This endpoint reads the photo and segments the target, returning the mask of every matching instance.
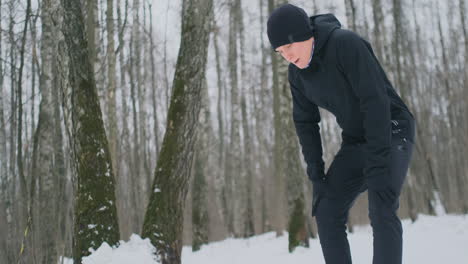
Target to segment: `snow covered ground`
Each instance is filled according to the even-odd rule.
[[[449,263],[454,264],[468,264],[468,215],[452,215],[434,216],[420,215],[415,224],[408,220],[403,220],[404,236],[404,250],[403,263],[410,264],[418,263],[431,264]],[[183,247],[182,262],[186,264],[256,264],[260,263],[273,264],[295,263],[293,264],[310,263],[319,264],[323,262],[319,241],[315,239],[310,239],[310,248],[297,248],[292,254],[288,253],[287,244],[287,234],[281,237],[276,238],[274,233],[268,233],[248,239],[228,239],[203,246],[199,252],[192,252],[190,247]],[[134,234],[128,242],[123,242],[118,248],[112,249],[105,243],[91,255],[83,259],[83,264],[157,264],[150,254],[154,249],[148,239],[143,240]],[[348,235],[354,263],[360,264],[372,263],[372,234],[370,226],[355,227],[355,232]],[[73,264],[69,259],[65,264]]]

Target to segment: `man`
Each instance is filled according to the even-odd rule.
[[[320,241],[324,257],[327,264],[343,264],[351,263],[351,255],[346,233],[346,225],[349,211],[358,195],[368,189],[369,216],[373,230],[373,264],[400,264],[402,260],[402,226],[397,214],[399,206],[399,198],[412,154],[414,138],[415,122],[412,114],[395,91],[374,54],[369,43],[355,33],[341,28],[340,23],[333,14],[316,15],[309,18],[303,9],[287,3],[275,9],[269,17],[267,28],[269,40],[274,50],[278,52],[290,63],[288,73],[293,101],[293,118],[307,167],[307,173],[313,184],[312,215],[316,217]],[[318,107],[324,108],[333,114],[342,130],[342,145],[325,175],[321,139],[318,125],[320,118]]]

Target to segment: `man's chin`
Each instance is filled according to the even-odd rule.
[[[300,69],[304,69],[307,67],[305,65],[301,65],[295,64],[296,67]]]

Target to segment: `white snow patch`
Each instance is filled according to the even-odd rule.
[[[105,151],[104,153],[104,149],[101,148],[97,154],[97,157],[104,156]]]
[[[154,190],[154,194],[155,193],[161,192],[161,191],[157,186]]]
[[[93,229],[98,225],[94,224],[89,224],[88,227],[88,229]]]
[[[296,263],[307,263],[324,264],[319,239],[310,239],[310,248],[299,247],[292,253],[288,253],[288,237],[286,231],[282,237],[276,237],[275,233],[271,232],[247,239],[228,239],[202,246],[200,251],[192,252],[191,247],[185,246],[182,252],[182,263],[189,264],[254,264],[258,263],[273,264]],[[413,223],[409,220],[403,220],[404,240],[403,263],[420,263],[429,264],[452,263],[468,263],[468,252],[465,247],[468,243],[468,215],[448,215],[436,216],[418,215],[417,221]],[[142,239],[137,235],[132,235],[129,242],[121,242],[118,248],[112,248],[106,243],[83,260],[82,264],[158,264],[153,255],[155,248],[148,239]],[[356,226],[353,233],[348,235],[352,253],[353,263],[372,263],[372,230],[370,225]],[[73,264],[71,259],[65,259],[65,264]]]
[[[155,247],[151,245],[149,238],[143,239],[137,235],[133,234],[128,242],[120,241],[119,247],[112,247],[108,244],[104,242],[97,250],[90,250],[92,253],[88,256],[83,258],[82,263],[83,264],[156,264],[160,263],[154,258]],[[65,258],[63,264],[73,264],[73,259]]]

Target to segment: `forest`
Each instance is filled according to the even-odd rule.
[[[0,263],[58,263],[61,256],[73,258],[76,263],[104,242],[115,245],[135,234],[150,238],[162,263],[180,263],[181,246],[190,245],[195,252],[204,244],[232,237],[250,237],[272,231],[279,235],[288,231],[290,252],[318,235],[315,222],[311,215],[312,185],[308,178],[292,118],[292,100],[287,74],[288,64],[271,48],[266,32],[266,22],[272,10],[285,0],[0,0],[0,235]],[[393,85],[416,119],[416,134],[413,157],[400,200],[399,217],[416,221],[419,213],[435,214],[435,204],[441,204],[447,213],[468,214],[468,71],[467,0],[438,1],[434,0],[298,0],[289,2],[302,7],[310,15],[333,12],[344,28],[356,32],[372,44],[373,50]],[[332,114],[321,108],[320,128],[325,164],[329,166],[341,144],[341,131]],[[364,192],[351,210],[348,228],[369,223],[367,198]]]

